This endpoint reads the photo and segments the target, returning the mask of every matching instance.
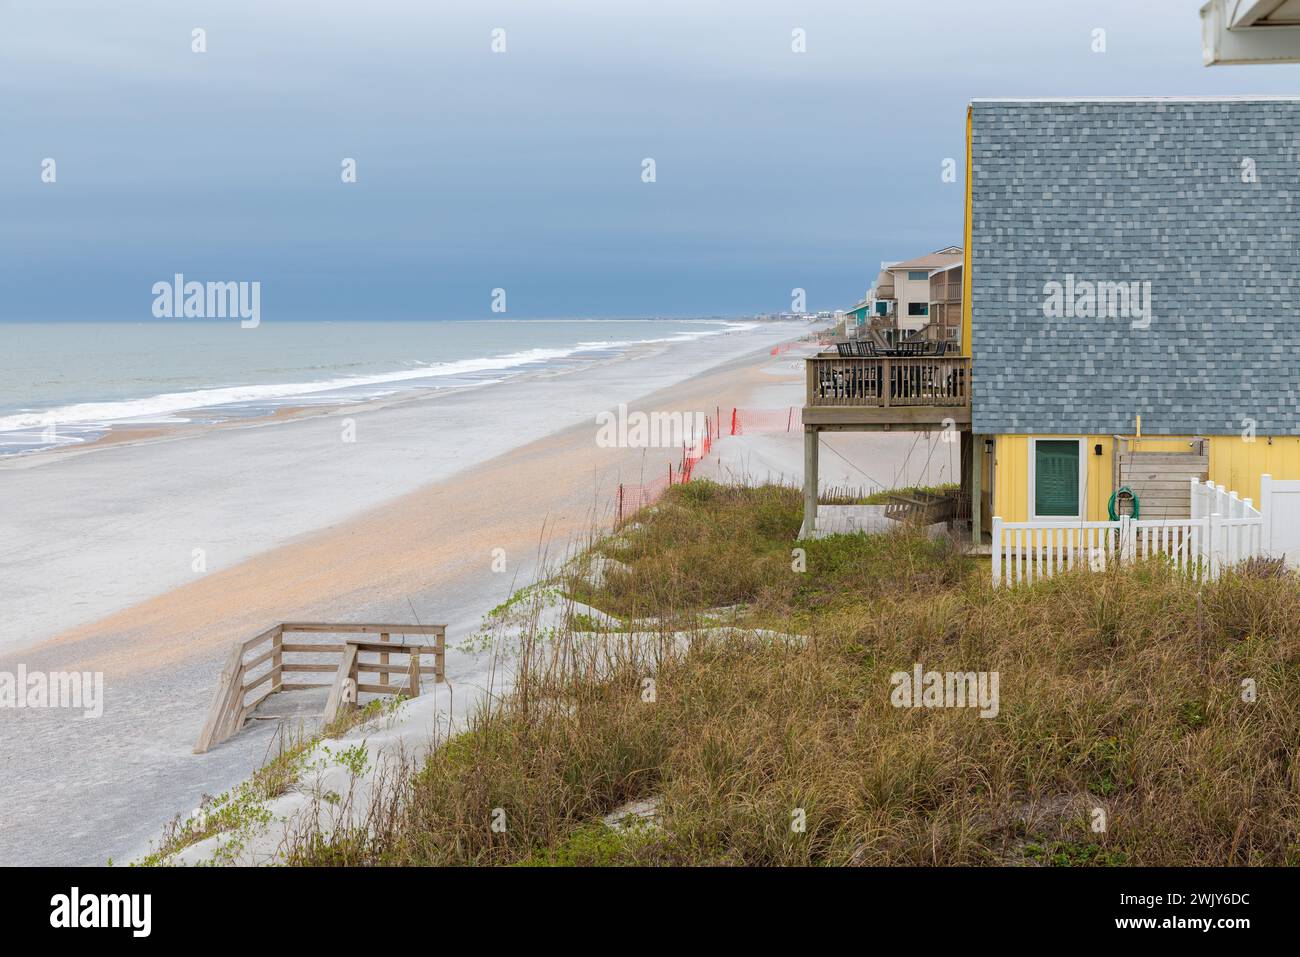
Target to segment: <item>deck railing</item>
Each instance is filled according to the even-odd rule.
[[[937,357],[844,357],[836,355],[819,355],[807,359],[807,405],[815,407],[914,407],[919,406],[970,407],[971,399],[970,358],[957,356]]]
[[[962,281],[940,282],[931,280],[929,298],[930,302],[960,303],[962,299]]]

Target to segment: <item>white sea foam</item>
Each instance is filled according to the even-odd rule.
[[[425,364],[399,370],[332,377],[300,382],[258,383],[164,393],[138,398],[69,404],[42,410],[26,410],[0,417],[0,447],[34,447],[57,443],[34,441],[20,432],[89,424],[103,427],[123,423],[187,422],[179,413],[239,405],[274,407],[300,397],[304,403],[317,404],[347,401],[321,394],[344,391],[363,392],[366,399],[387,396],[398,390],[390,388],[367,391],[366,387],[403,383],[417,387],[422,380],[433,380],[491,372],[514,374],[536,365],[596,350],[624,350],[644,345],[686,342],[728,333],[752,330],[754,323],[719,321],[710,328],[653,338],[587,341],[564,347],[534,348],[499,355]],[[486,385],[501,381],[478,379],[474,385]]]
[[[222,419],[228,415],[256,415],[293,402],[321,406],[387,397],[407,388],[494,385],[537,366],[592,351],[624,351],[639,346],[670,345],[755,329],[755,322],[715,320],[703,327],[650,338],[600,339],[559,346],[529,348],[497,355],[428,363],[414,363],[393,371],[343,374],[299,382],[266,382],[175,391],[142,397],[73,403],[0,415],[0,452],[22,452],[86,441],[115,425],[139,425]],[[455,377],[471,377],[470,382],[454,382]],[[67,431],[86,433],[74,438]],[[500,376],[484,377],[484,373],[495,373]]]
[[[109,423],[138,420],[163,414],[195,410],[238,403],[269,402],[317,393],[397,382],[462,375],[479,372],[505,370],[569,356],[581,350],[573,349],[533,349],[501,356],[436,363],[417,368],[370,375],[346,376],[307,382],[246,385],[161,394],[138,399],[107,402],[80,403],[37,412],[26,412],[0,417],[0,432],[86,422]]]

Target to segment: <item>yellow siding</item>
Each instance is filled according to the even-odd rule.
[[[1300,479],[1300,436],[1277,437],[1257,436],[1253,442],[1233,436],[1206,436],[1209,453],[1209,480],[1249,498],[1258,506],[1260,493],[1260,475],[1267,473],[1278,479]],[[1028,517],[1028,452],[1030,435],[1000,435],[995,437],[993,515],[1008,521],[1026,521]],[[1086,436],[1085,452],[1088,462],[1086,497],[1089,520],[1105,520],[1112,487],[1112,436]],[[1130,442],[1139,451],[1187,451],[1191,436],[1178,437],[1160,436]],[[1044,435],[1043,438],[1078,438],[1078,435]],[[1100,457],[1093,453],[1097,443],[1103,448]]]
[[[1027,448],[1027,437],[1018,435],[997,435],[995,439],[994,461],[993,516],[1002,518],[1007,521],[1027,521],[1027,504],[1026,491],[1028,475]]]
[[[1249,497],[1258,506],[1260,491],[1260,475],[1267,473],[1280,480],[1300,479],[1300,437],[1294,436],[1271,437],[1257,436],[1253,442],[1248,442],[1237,436],[1208,436],[1210,463],[1210,480],[1223,485],[1244,497]]]

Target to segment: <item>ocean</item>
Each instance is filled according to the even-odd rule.
[[[726,335],[752,328],[755,323],[717,319],[527,320],[490,319],[467,321],[393,322],[374,321],[266,323],[246,330],[237,323],[204,320],[127,323],[0,323],[0,456],[92,442],[114,428],[217,422],[273,414],[278,408],[357,403],[406,393],[485,387],[522,374],[574,368],[642,346]]]

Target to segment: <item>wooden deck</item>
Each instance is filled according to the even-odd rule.
[[[821,431],[952,431],[961,435],[962,493],[970,503],[971,538],[978,543],[982,536],[982,491],[976,437],[971,432],[971,359],[961,356],[841,356],[836,351],[806,358],[806,403],[801,414],[804,431],[804,518],[799,538],[813,537],[817,532],[819,449]]]
[[[924,430],[947,427],[968,430],[971,420],[970,358],[957,356],[933,357],[843,357],[830,352],[806,359],[807,381],[803,425],[823,430]]]

